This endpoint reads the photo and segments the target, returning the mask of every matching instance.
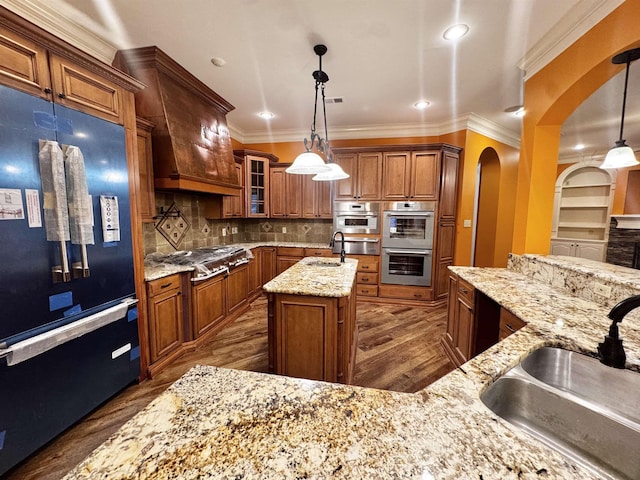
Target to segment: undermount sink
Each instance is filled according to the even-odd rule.
[[[314,266],[325,267],[340,267],[341,263],[329,261],[323,261],[319,260],[317,261],[313,261],[308,263],[308,265]]]
[[[640,456],[637,449],[640,444],[640,375],[630,371],[617,369],[603,365],[596,359],[562,349],[545,347],[535,351],[501,377],[482,393],[481,399],[485,405],[495,413],[563,454],[575,460],[601,477],[615,479],[640,479]]]

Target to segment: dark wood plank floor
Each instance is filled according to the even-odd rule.
[[[266,299],[262,296],[252,304],[250,310],[221,332],[208,344],[184,356],[156,377],[141,384],[131,386],[44,447],[31,457],[6,475],[6,480],[56,480],[61,478],[94,449],[195,364],[204,364],[262,372],[267,372],[267,340]],[[357,308],[357,319],[359,327],[359,340],[354,383],[361,386],[414,393],[449,372],[454,368],[442,350],[440,340],[446,329],[446,305],[431,308],[381,305],[359,302]]]

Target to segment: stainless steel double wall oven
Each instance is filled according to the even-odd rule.
[[[382,283],[421,286],[430,286],[431,282],[434,218],[435,202],[384,202],[383,208],[381,275]]]

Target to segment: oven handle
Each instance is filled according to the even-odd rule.
[[[375,213],[366,213],[354,212],[350,212],[348,213],[339,213],[335,214],[336,219],[337,218],[348,217],[376,217],[379,215]]]
[[[344,241],[347,242],[353,242],[372,243],[379,243],[379,239],[352,237],[345,237]]]
[[[224,267],[220,269],[205,276],[199,277],[191,278],[191,282],[194,283],[201,282],[225,273],[229,274],[229,270],[228,267]]]
[[[423,217],[430,217],[434,215],[434,212],[414,212],[394,211],[386,211],[384,212],[386,216],[402,216]]]
[[[399,250],[387,249],[383,249],[383,252],[389,254],[413,255],[428,256],[432,254],[432,250]]]

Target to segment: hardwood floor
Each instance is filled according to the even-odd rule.
[[[204,364],[262,372],[267,372],[267,345],[266,298],[262,297],[254,302],[249,310],[221,332],[208,344],[193,352],[188,353],[153,379],[129,387],[37,452],[6,475],[6,480],[56,480],[61,478],[94,449],[195,364]],[[354,385],[405,392],[416,392],[455,368],[445,355],[439,342],[446,329],[446,305],[430,308],[384,305],[358,302],[357,315],[359,338]]]

